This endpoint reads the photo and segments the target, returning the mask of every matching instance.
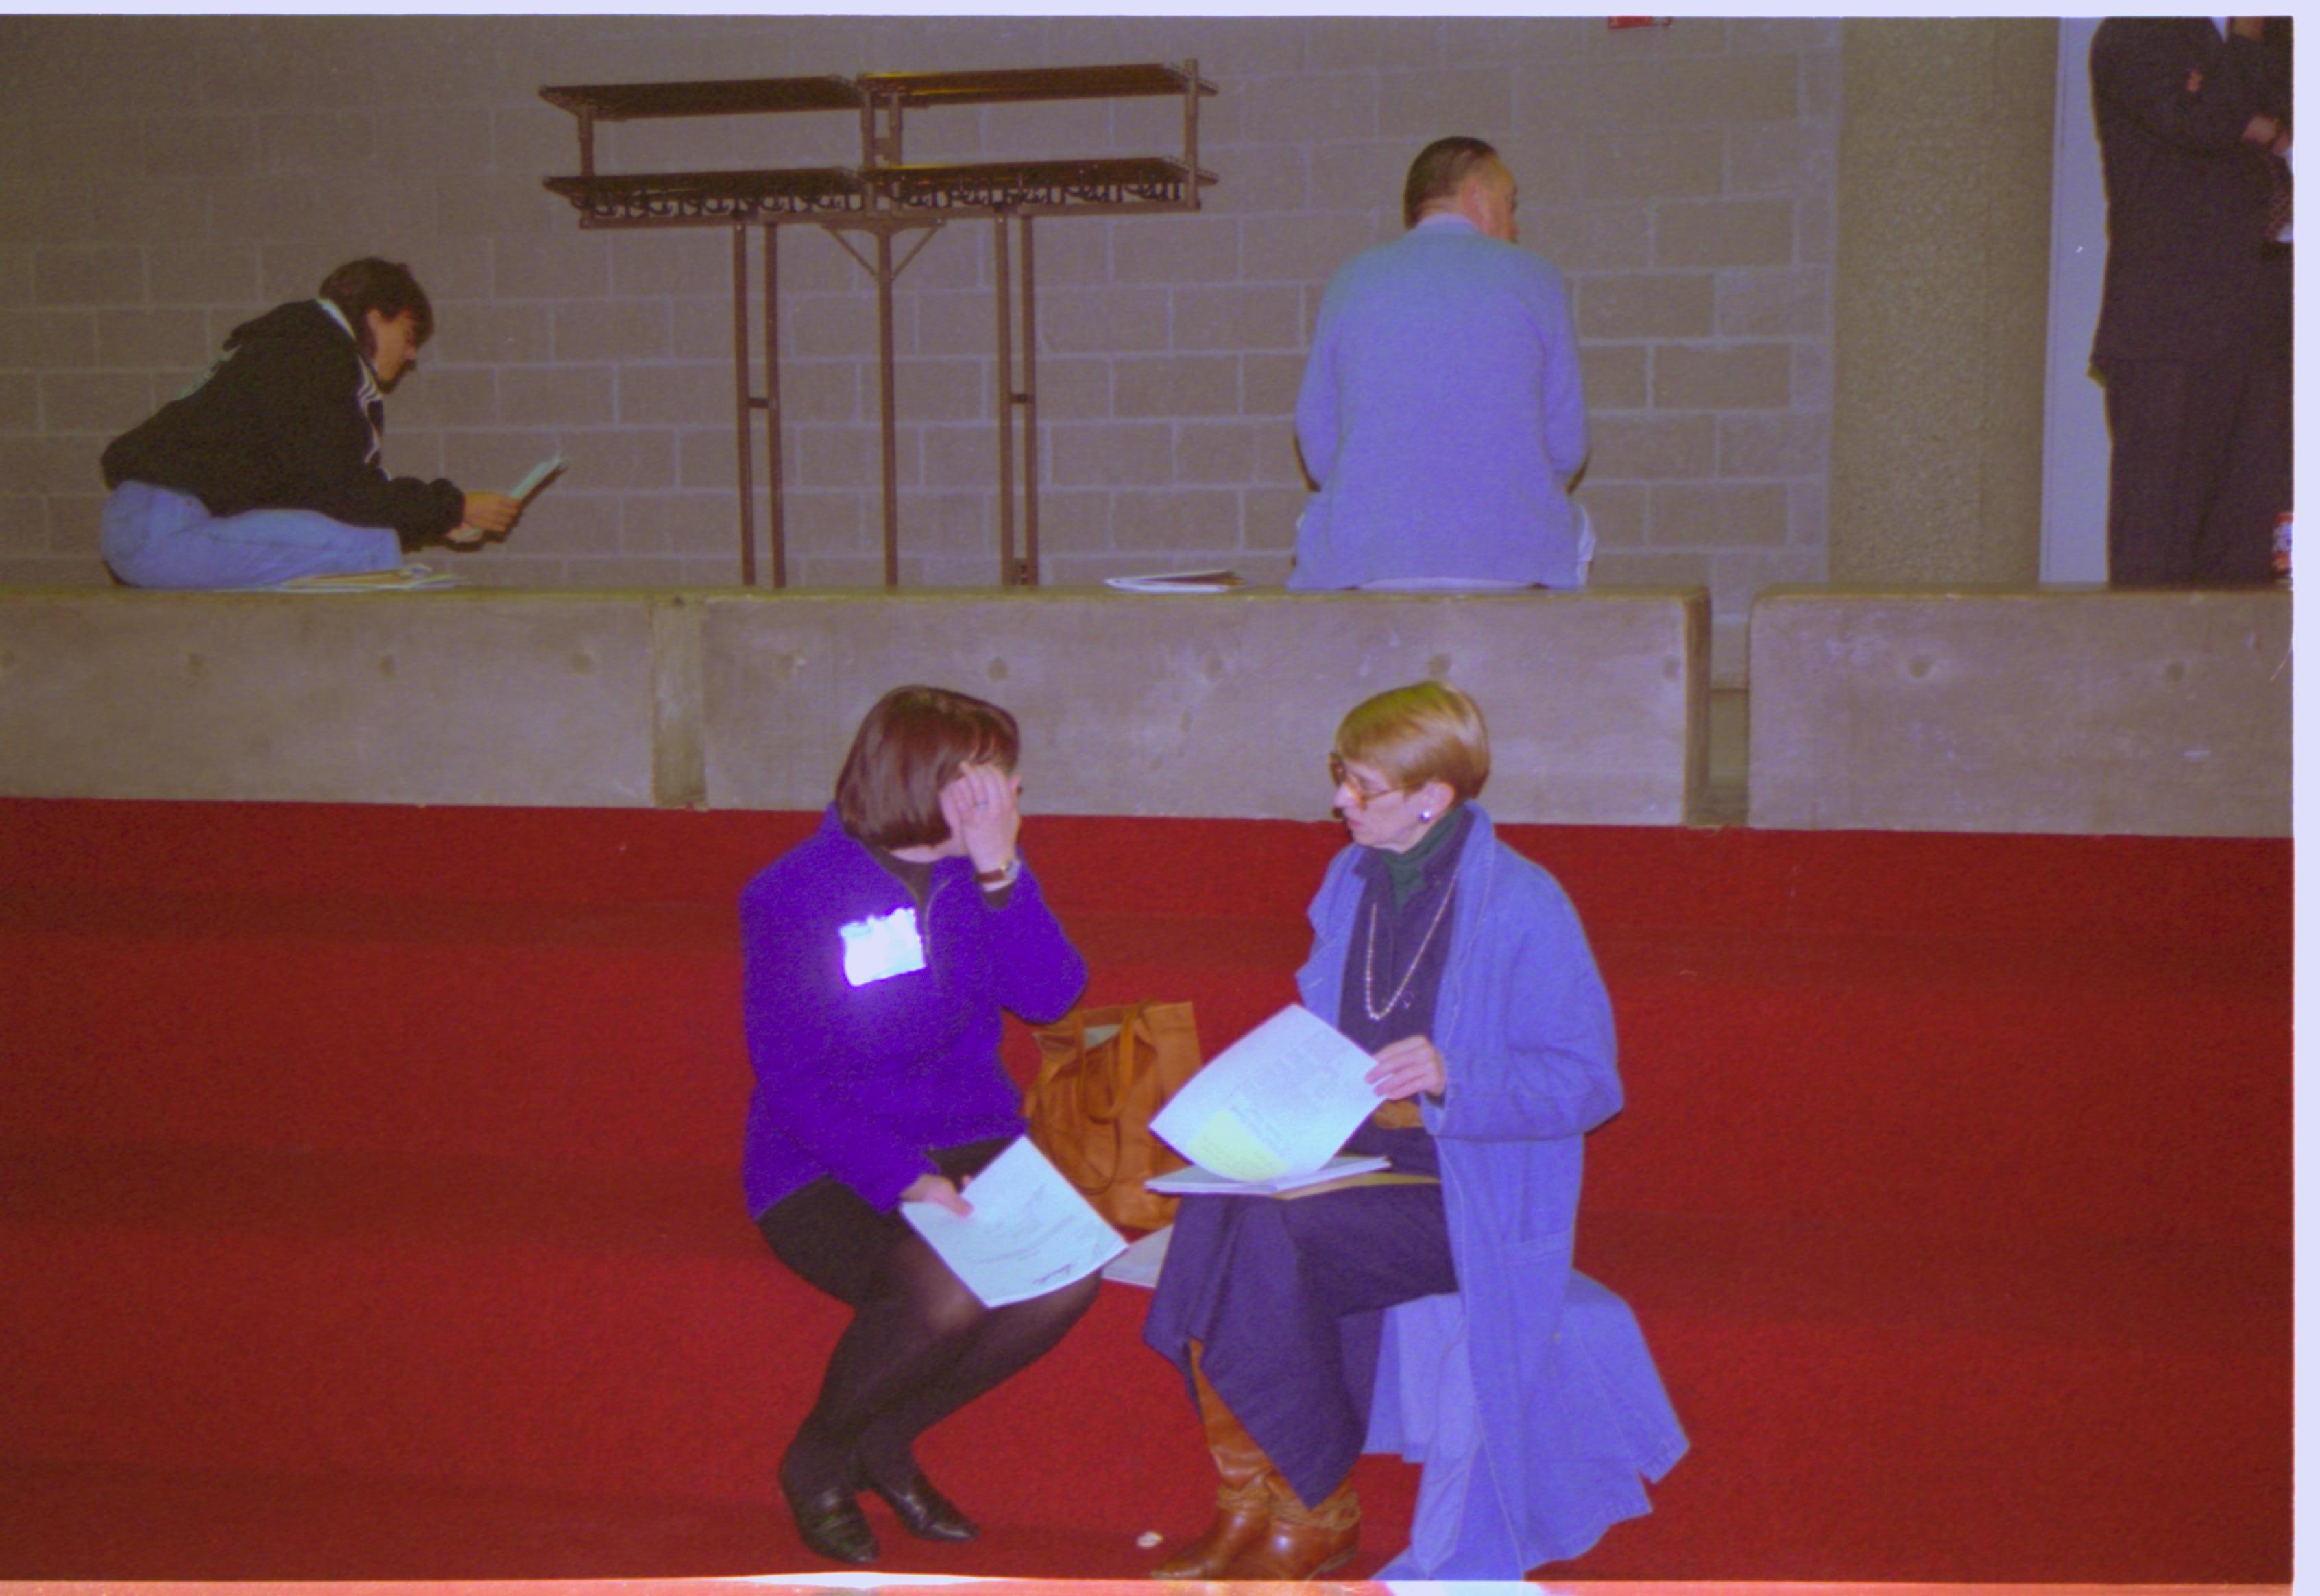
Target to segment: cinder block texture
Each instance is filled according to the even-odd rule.
[[[1705,18],[1615,32],[1600,17],[199,16],[0,16],[0,190],[11,224],[0,247],[0,373],[35,376],[58,406],[0,413],[0,442],[74,463],[61,483],[10,476],[9,492],[56,497],[66,536],[31,560],[53,581],[100,582],[93,518],[67,502],[96,494],[95,455],[148,401],[88,375],[147,376],[164,398],[200,371],[232,323],[366,252],[409,261],[435,298],[438,334],[390,410],[389,467],[493,476],[561,449],[572,467],[494,558],[494,577],[586,587],[630,582],[673,544],[622,541],[630,511],[656,499],[700,521],[685,558],[739,567],[733,467],[671,439],[733,431],[731,241],[723,229],[586,232],[539,179],[578,168],[573,120],[536,97],[542,84],[1194,59],[1221,92],[1202,105],[1201,161],[1219,176],[1200,215],[1040,219],[1036,241],[1042,492],[1101,499],[1046,561],[1047,578],[1081,580],[1150,566],[1149,507],[1114,516],[1111,498],[1187,488],[1203,495],[1201,540],[1182,554],[1277,577],[1293,540],[1295,465],[1277,458],[1322,285],[1348,254],[1398,233],[1401,174],[1426,141],[1456,131],[1498,142],[1521,183],[1525,244],[1563,267],[1574,287],[1592,406],[1611,439],[1581,490],[1618,550],[1728,548],[1739,533],[1692,540],[1692,521],[1655,525],[1648,487],[1740,472],[1790,504],[1826,502],[1827,467],[1808,440],[1722,458],[1629,445],[1644,435],[1699,439],[1726,416],[1773,417],[1826,432],[1832,327],[1842,44],[1834,24],[1769,29]],[[992,228],[951,222],[898,279],[894,333],[909,376],[896,392],[905,485],[975,496],[995,556],[997,483],[983,452],[928,446],[931,428],[996,428]],[[819,229],[779,232],[781,402],[792,431],[874,423],[877,412],[875,297],[864,269]],[[1128,102],[913,112],[903,151],[912,160],[1171,152],[1180,133],[1180,106]],[[598,150],[603,170],[856,161],[859,126],[842,115],[607,125]],[[795,522],[860,530],[793,563],[812,580],[877,579],[877,473],[811,489],[851,495],[851,507],[791,505]],[[904,516],[904,558],[922,580],[982,567],[941,544],[963,521]],[[1750,592],[1737,567],[1708,562],[1718,616],[1743,619]],[[1802,514],[1768,534],[1817,568],[1823,533]],[[1213,431],[1241,421],[1266,455],[1244,465]],[[1952,351],[1932,347],[1912,369],[1939,371]]]
[[[617,586],[680,546],[701,563],[733,548],[731,247],[723,231],[585,233],[539,179],[577,167],[571,120],[536,98],[542,83],[1196,58],[1223,92],[1203,106],[1201,160],[1221,177],[1201,216],[1043,220],[1038,237],[1042,489],[1088,495],[1045,574],[1078,580],[1150,564],[1150,505],[1115,516],[1112,496],[1200,492],[1202,533],[1184,555],[1277,575],[1293,535],[1295,469],[1276,458],[1321,285],[1347,254],[1397,231],[1400,174],[1426,138],[1459,131],[1496,140],[1522,182],[1526,241],[1572,279],[1601,448],[1582,489],[1610,556],[1701,555],[1722,635],[1739,636],[1763,549],[1807,573],[2020,581],[2036,570],[2036,378],[2053,26],[2037,22],[1730,23],[1687,16],[1668,27],[1610,31],[1600,18],[1155,18],[439,16],[10,16],[0,19],[0,186],[13,225],[0,249],[0,370],[37,399],[0,411],[7,491],[38,499],[53,536],[9,567],[48,581],[96,582],[94,459],[104,440],[195,376],[232,323],[362,252],[409,260],[436,297],[439,335],[390,411],[389,466],[496,480],[558,449],[573,466],[493,561],[491,580]],[[990,227],[954,223],[900,279],[895,309],[900,358],[956,367],[897,393],[904,484],[982,498],[978,515],[905,516],[905,554],[922,580],[968,568],[943,543],[971,519],[995,538],[997,487],[986,456],[931,431],[980,427],[996,392]],[[874,300],[861,268],[813,227],[781,233],[783,406],[793,429],[867,424],[876,413]],[[997,107],[913,118],[911,159],[1134,153],[1172,146],[1173,105]],[[804,117],[606,129],[607,169],[671,160],[789,165],[856,159],[850,120]],[[813,580],[876,578],[877,479],[848,465],[813,490],[853,502],[792,504],[793,523],[856,530],[794,563]],[[1745,525],[1709,525],[1699,494],[1652,491],[1709,477],[1747,488]],[[1248,465],[1215,431],[1238,419],[1264,440]],[[428,61],[417,77],[372,69],[385,59]]]
[[[2139,593],[2065,590],[2013,594],[1862,594],[1769,589],[1757,601],[1751,626],[1749,821],[1757,827],[2277,837],[2291,835],[2290,595],[2272,592]]]
[[[650,600],[632,597],[463,593],[340,595],[122,594],[45,592],[0,598],[0,793],[26,796],[629,806],[651,803],[654,787],[655,656]]]
[[[1476,696],[1490,721],[1494,765],[1484,802],[1502,820],[1591,824],[1676,824],[1687,819],[1705,789],[1707,599],[1699,590],[1477,597],[1224,595],[1184,600],[1056,589],[1014,594],[711,596],[705,604],[705,785],[711,808],[801,809],[823,805],[861,714],[891,686],[919,681],[992,698],[1016,713],[1026,739],[1022,765],[1037,807],[1056,813],[1322,818],[1330,803],[1324,764],[1334,728],[1352,705],[1379,690],[1427,677],[1450,679]]]

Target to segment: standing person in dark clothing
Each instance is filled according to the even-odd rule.
[[[323,281],[316,299],[285,304],[232,331],[225,356],[201,384],[108,446],[102,462],[111,496],[104,513],[100,549],[113,575],[131,586],[194,589],[264,586],[302,576],[394,570],[406,549],[434,539],[464,547],[512,528],[522,506],[500,493],[464,494],[449,481],[388,477],[381,463],[385,392],[394,387],[432,331],[432,307],[406,266],[367,258],[341,265]]]
[[[2257,584],[2271,578],[2270,532],[2276,516],[2292,507],[2292,264],[2286,232],[2290,89],[2284,24],[2263,18],[2109,18],[2096,32],[2089,61],[2108,212],[2108,257],[2092,360],[2104,383],[2112,443],[2108,531],[2110,582],[2115,585]]]
[[[884,695],[861,725],[820,830],[756,876],[741,896],[746,1036],[757,1080],[747,1122],[743,1180],[750,1210],[775,1253],[795,1274],[856,1310],[829,1357],[816,1403],[781,1462],[780,1483],[806,1546],[834,1561],[872,1564],[879,1549],[856,1499],[865,1489],[883,1498],[911,1534],[935,1540],[972,1539],[977,1528],[927,1480],[912,1456],[916,1436],[1049,1351],[1093,1301],[1101,1277],[1092,1274],[1042,1296],[987,1310],[895,1211],[906,1200],[969,1212],[962,1187],[1025,1129],[1019,1093],[998,1061],[1002,1009],[1039,1023],[1061,1018],[1082,991],[1088,974],[1017,852],[1019,728],[998,706],[940,689],[909,685]]]

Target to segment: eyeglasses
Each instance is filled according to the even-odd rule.
[[[1354,793],[1357,807],[1365,808],[1374,802],[1406,790],[1400,787],[1389,787],[1373,790],[1364,786],[1355,779],[1342,757],[1333,753],[1328,759],[1328,771],[1336,788],[1348,790]]]

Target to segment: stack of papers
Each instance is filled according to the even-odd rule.
[[[1147,1191],[1170,1195],[1201,1194],[1278,1194],[1324,1183],[1391,1168],[1391,1160],[1382,1155],[1337,1155],[1317,1169],[1259,1180],[1243,1181],[1219,1176],[1195,1165],[1148,1179],[1145,1183]]]
[[[1337,1161],[1344,1140],[1378,1107],[1379,1099],[1365,1077],[1374,1061],[1367,1053],[1310,1011],[1294,1004],[1264,1022],[1211,1060],[1184,1085],[1152,1121],[1152,1130],[1199,1166],[1148,1181],[1148,1190],[1269,1193],[1386,1166],[1386,1159]],[[1184,1184],[1187,1179],[1221,1183]]]
[[[273,585],[242,591],[310,593],[352,593],[431,589],[462,585],[460,578],[449,573],[437,573],[424,564],[408,564],[391,570],[366,573],[324,574],[293,578]]]

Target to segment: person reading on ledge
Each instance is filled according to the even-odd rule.
[[[435,540],[467,548],[512,528],[522,506],[508,494],[463,492],[449,481],[389,477],[381,463],[385,395],[411,367],[434,326],[428,297],[404,265],[369,258],[343,264],[322,281],[317,298],[285,304],[233,330],[222,358],[200,384],[107,446],[101,465],[111,495],[103,512],[100,549],[112,574],[127,585],[185,590],[267,586],[300,577],[392,571],[403,564],[403,549]]]
[[[969,1213],[968,1181],[1026,1130],[1019,1093],[998,1060],[1003,1009],[1041,1024],[1064,1016],[1086,984],[1087,968],[1048,909],[1019,853],[1019,727],[1002,708],[932,686],[903,686],[883,696],[862,721],[819,831],[757,875],[741,896],[746,1037],[757,1080],[746,1126],[743,1181],[751,1212],[779,1260],[809,1283],[855,1309],[829,1357],[816,1401],[780,1463],[779,1482],[806,1546],[838,1562],[870,1564],[880,1553],[856,1497],[865,1488],[885,1501],[911,1534],[935,1540],[970,1540],[977,1528],[927,1480],[912,1456],[915,1437],[1051,1349],[1095,1300],[1099,1275],[1001,1308],[985,1309],[896,1211],[907,1200]]]
[[[1580,1555],[1612,1523],[1649,1510],[1639,1477],[1659,1478],[1686,1442],[1627,1305],[1570,1267],[1585,1134],[1621,1109],[1610,1007],[1576,913],[1551,875],[1500,842],[1477,803],[1491,763],[1481,710],[1456,688],[1425,682],[1367,699],[1338,728],[1328,767],[1351,844],[1332,863],[1310,912],[1316,941],[1297,979],[1303,1004],[1372,1054],[1378,1109],[1345,1149],[1391,1157],[1391,1172],[1304,1196],[1186,1195],[1182,1202],[1143,1338],[1183,1372],[1221,1482],[1212,1526],[1153,1572],[1159,1579],[1304,1580],[1342,1566],[1356,1551],[1360,1507],[1346,1478],[1360,1451],[1394,1450],[1425,1464],[1411,1542],[1376,1578],[1518,1580],[1534,1565]]]

